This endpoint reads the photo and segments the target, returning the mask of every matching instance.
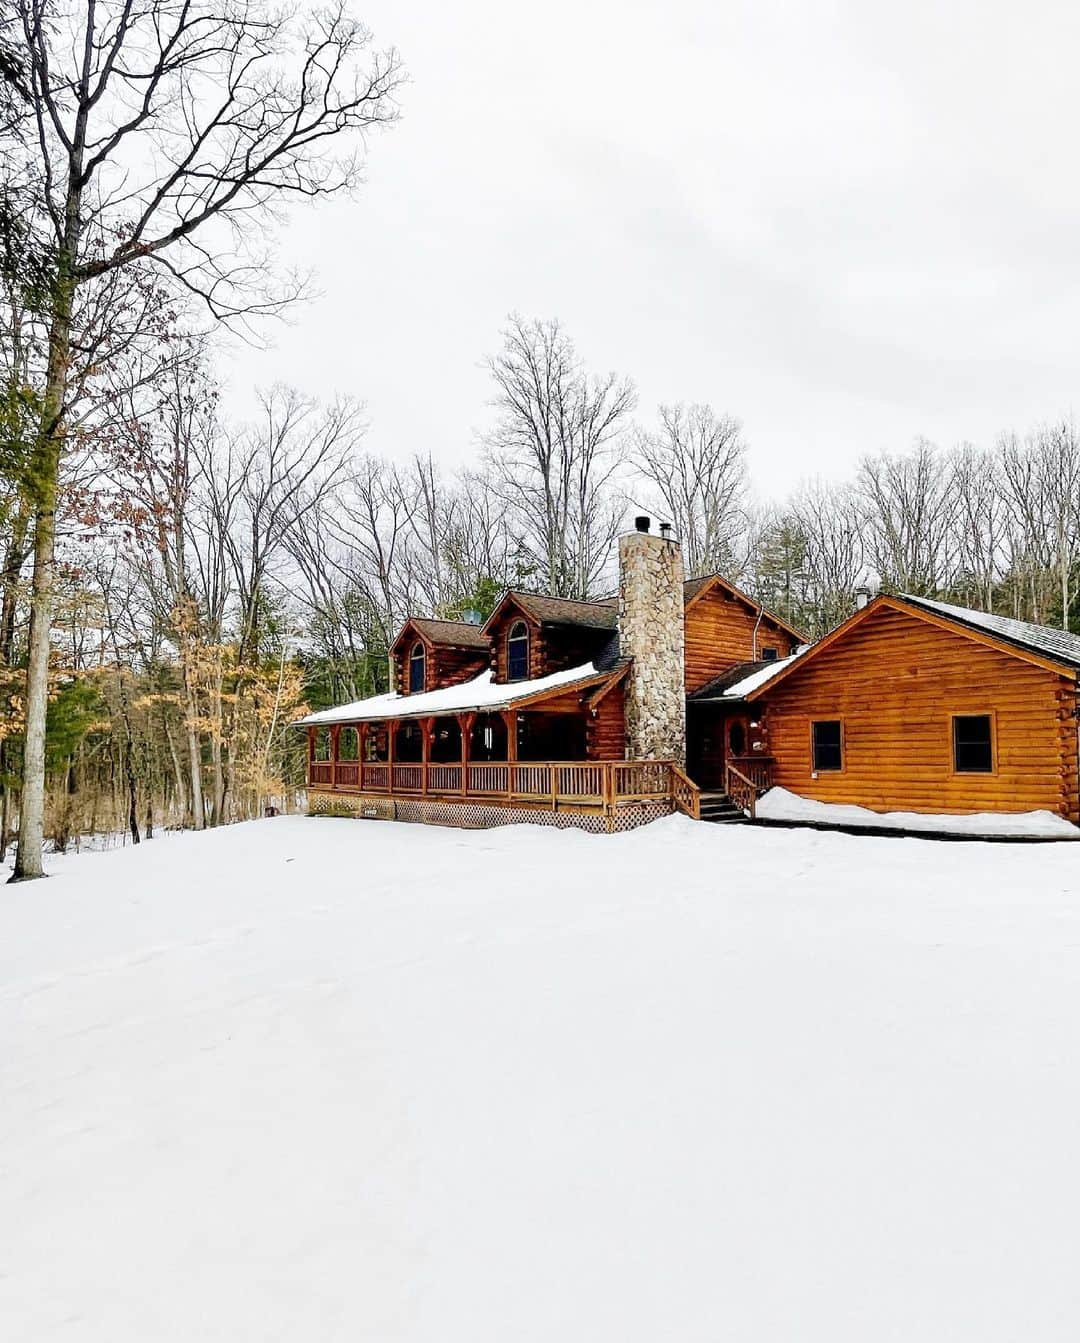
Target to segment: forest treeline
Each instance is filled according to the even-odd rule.
[[[512,315],[491,340],[487,429],[474,444],[448,438],[439,455],[471,464],[451,471],[433,454],[403,460],[377,451],[388,426],[366,421],[362,379],[331,404],[283,385],[264,389],[251,422],[237,423],[222,410],[219,331],[254,327],[301,296],[302,285],[275,267],[271,239],[287,208],[356,188],[372,133],[394,124],[403,71],[394,51],[379,51],[346,3],[282,10],[210,0],[11,0],[0,22],[0,853],[19,827],[18,877],[39,876],[42,837],[61,849],[85,834],[124,832],[138,842],[162,826],[214,826],[294,804],[303,781],[303,740],[290,725],[307,710],[385,689],[387,647],[405,614],[486,614],[505,585],[582,599],[612,591],[614,539],[635,510],[674,523],[691,573],[722,572],[815,638],[847,616],[861,584],[928,594],[1030,620],[1071,625],[1080,558],[1080,444],[1069,420],[946,450],[924,442],[864,459],[849,481],[810,480],[782,502],[759,497],[733,388],[709,402],[641,407],[631,378],[588,368],[560,323]]]
[[[861,584],[920,593],[1032,620],[1066,624],[1073,618],[1080,545],[1080,439],[1067,421],[981,449],[966,445],[943,452],[925,441],[904,452],[867,457],[849,482],[810,481],[782,503],[762,502],[752,489],[749,448],[738,419],[704,405],[668,405],[641,418],[630,380],[588,373],[558,323],[512,318],[490,360],[492,426],[467,469],[446,472],[431,456],[395,461],[370,450],[378,434],[355,399],[323,404],[290,387],[268,389],[252,422],[235,425],[222,412],[210,344],[180,337],[163,341],[154,356],[99,367],[81,426],[82,448],[64,480],[48,726],[48,833],[61,847],[80,834],[123,829],[140,838],[157,827],[216,825],[292,804],[303,781],[304,742],[289,725],[306,710],[385,690],[388,646],[406,614],[485,615],[506,585],[577,598],[603,595],[614,588],[614,541],[632,512],[643,508],[675,524],[692,574],[719,570],[815,638],[849,615]],[[6,477],[0,518],[3,594],[0,634],[8,681],[0,715],[5,830],[17,803],[26,625],[27,513],[16,477]],[[9,416],[36,396],[29,369],[5,366]]]

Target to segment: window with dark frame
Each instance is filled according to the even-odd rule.
[[[974,715],[958,715],[953,718],[953,748],[954,770],[959,773],[991,773],[994,769],[992,720],[989,714]]]
[[[509,681],[523,680],[528,678],[529,646],[528,628],[524,621],[518,620],[511,625],[507,638],[507,677]]]
[[[424,645],[419,641],[413,645],[410,657],[409,672],[409,693],[418,693],[424,691],[426,678],[425,655]]]
[[[812,723],[813,771],[840,771],[843,766],[842,726],[841,720],[819,720]]]
[[[761,651],[761,656],[763,661],[773,661],[778,659],[778,648],[771,646],[765,646]]]

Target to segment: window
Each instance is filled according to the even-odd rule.
[[[815,772],[822,771],[838,771],[843,768],[842,723],[838,720],[825,720],[812,722],[813,768]]]
[[[959,773],[992,773],[994,768],[993,735],[991,714],[974,715],[954,716],[953,721],[953,750],[954,770]]]
[[[507,679],[511,681],[527,679],[528,674],[529,650],[529,635],[525,622],[518,620],[511,625],[507,638]]]
[[[418,642],[413,645],[410,656],[409,669],[409,693],[420,693],[425,689],[425,651],[422,643]]]
[[[763,661],[773,661],[778,659],[778,649],[773,646],[765,646],[761,651],[761,656]]]

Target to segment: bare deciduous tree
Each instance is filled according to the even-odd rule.
[[[747,501],[746,450],[739,421],[729,416],[717,416],[710,406],[676,404],[659,406],[660,431],[637,430],[632,449],[632,462],[658,497],[663,509],[681,539],[688,574],[720,571],[731,576],[741,567],[738,556],[744,548],[748,526]]]
[[[231,0],[13,0],[17,17],[0,68],[6,90],[14,92],[42,218],[49,231],[53,263],[48,292],[46,377],[31,474],[34,497],[34,557],[23,790],[16,878],[41,876],[47,688],[58,482],[68,432],[69,384],[78,290],[131,265],[154,263],[222,319],[275,309],[290,295],[266,289],[267,256],[257,248],[266,231],[258,224],[288,200],[347,190],[358,180],[358,142],[365,131],[392,119],[400,66],[392,53],[363,62],[370,35],[339,4],[318,12],[281,13]]]
[[[523,544],[531,557],[539,587],[548,594],[583,599],[589,597],[608,563],[623,511],[609,488],[621,464],[620,438],[636,402],[633,384],[614,375],[590,376],[584,369],[572,343],[557,321],[531,321],[512,315],[504,332],[504,349],[487,363],[495,382],[498,421],[487,442],[493,483],[511,516],[517,520]]]

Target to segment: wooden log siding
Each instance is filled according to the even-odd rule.
[[[430,643],[421,639],[425,647],[425,680],[424,691],[431,691],[467,682],[481,673],[488,666],[488,656],[485,650]],[[404,642],[402,649],[391,658],[396,683],[390,688],[403,695],[409,694],[409,669],[411,650],[418,638],[410,638]]]
[[[489,630],[490,648],[490,665],[495,683],[507,683],[507,638],[510,628],[519,620],[524,621],[529,633],[528,679],[533,680],[595,660],[611,640],[612,631],[585,626],[542,624],[529,615],[511,600]]]
[[[758,616],[743,603],[716,587],[702,595],[687,608],[685,620],[685,677],[687,693],[691,693],[733,666],[754,659],[754,631]],[[767,646],[775,647],[779,658],[784,658],[794,651],[795,643],[791,635],[765,616],[761,621],[757,633],[757,657],[761,659],[761,650]]]
[[[505,610],[489,630],[490,665],[494,682],[501,684],[507,683],[507,638],[510,627],[520,620],[524,621],[529,633],[528,680],[537,679],[545,674],[541,669],[545,664],[546,657],[541,625],[510,601]]]
[[[935,813],[1052,811],[1078,822],[1077,729],[1073,680],[895,609],[883,608],[762,696],[774,782],[798,794],[826,802],[853,803],[878,811],[902,810]],[[956,773],[953,768],[952,716],[992,713],[996,740],[993,774]],[[843,768],[812,777],[811,722],[838,719],[843,725]]]
[[[625,753],[624,683],[620,683],[605,694],[596,706],[595,713],[588,713],[586,721],[587,756],[593,760],[623,760]]]

